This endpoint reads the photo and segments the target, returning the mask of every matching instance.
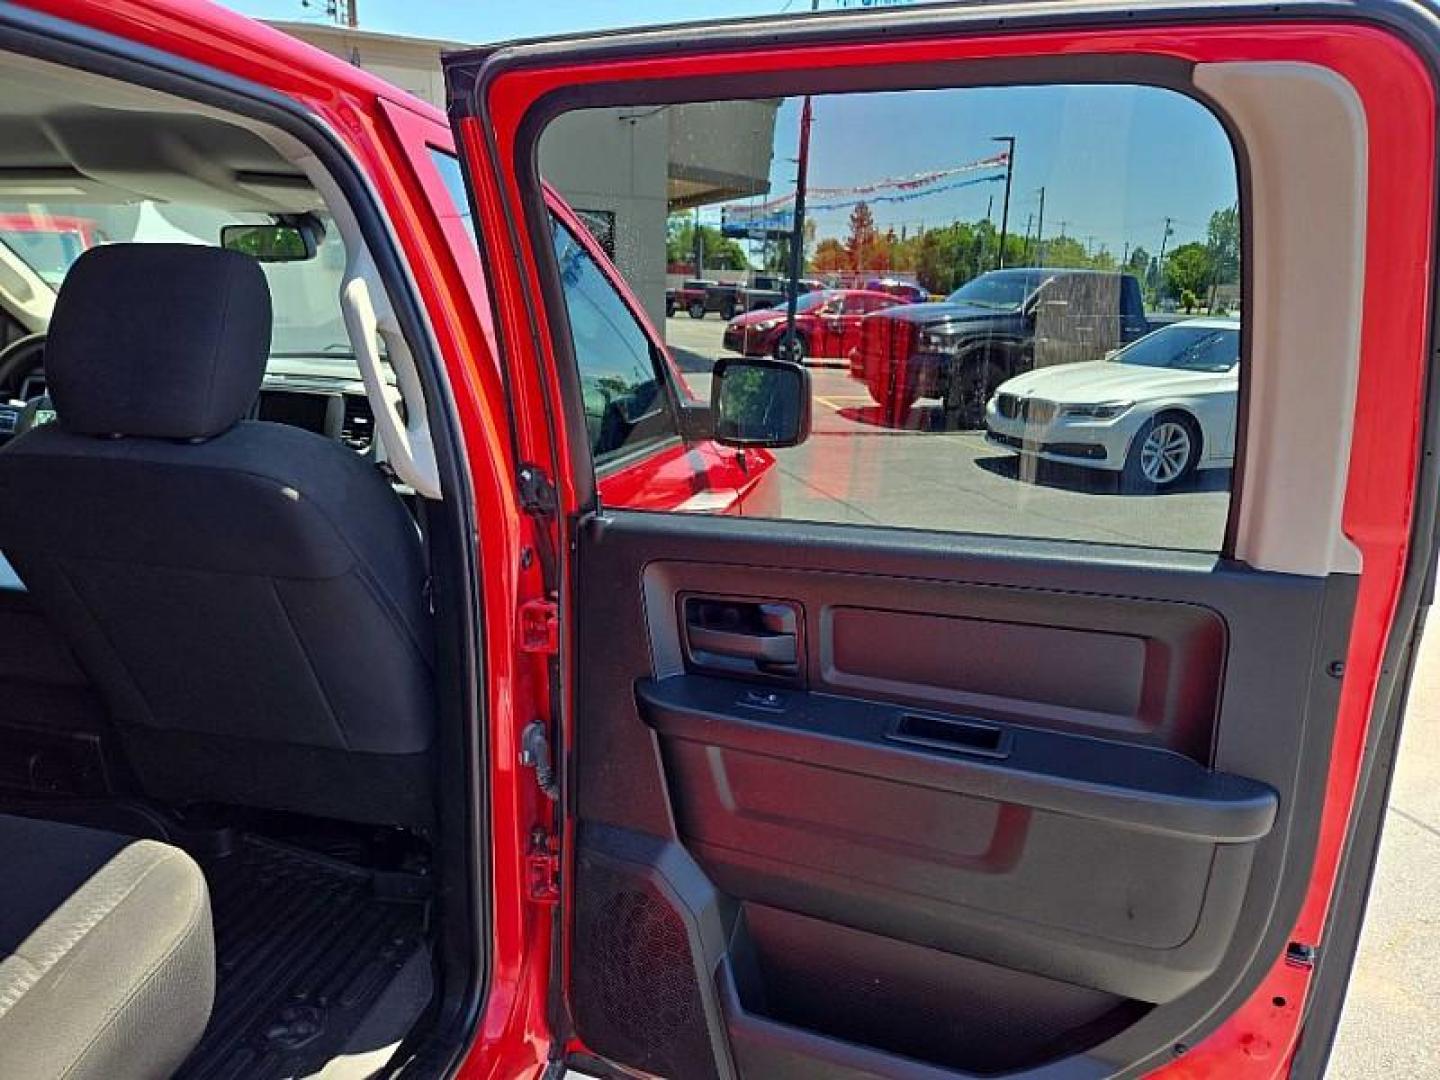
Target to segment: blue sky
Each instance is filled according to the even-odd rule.
[[[509,39],[730,16],[754,16],[808,8],[811,0],[720,0],[711,3],[692,0],[551,0],[531,4],[518,0],[357,0],[360,27],[382,32],[408,34],[480,43]],[[260,18],[325,20],[325,0],[309,0],[308,8],[299,0],[235,0],[225,5]],[[839,0],[822,0],[822,9],[847,6]],[[851,0],[849,7],[869,6],[862,0]]]
[[[1009,223],[1012,234],[1024,235],[1028,218],[1039,211],[1039,187],[1046,187],[1045,234],[1051,238],[1061,232],[1121,256],[1127,243],[1157,253],[1167,215],[1174,229],[1169,245],[1202,238],[1211,211],[1230,205],[1236,198],[1233,152],[1219,123],[1198,104],[1180,94],[1148,87],[1061,86],[988,88],[822,97],[814,100],[810,178],[813,186],[839,187],[959,165],[1004,150],[991,137],[1010,134],[1017,138]],[[988,210],[998,228],[1002,217],[1003,182],[977,185],[903,203],[872,207],[878,226],[910,229],[984,217]],[[791,98],[782,105],[776,123],[776,151],[771,174],[772,192],[790,191],[794,180],[799,101]],[[819,236],[844,234],[849,210],[816,214]]]
[[[833,188],[958,164],[997,152],[992,135],[1014,135],[1018,139],[1010,216],[1011,231],[1023,235],[1028,217],[1038,212],[1038,187],[1046,186],[1045,233],[1052,237],[1060,231],[1121,254],[1128,243],[1157,252],[1166,215],[1175,220],[1170,246],[1202,237],[1210,212],[1235,200],[1234,158],[1221,128],[1199,105],[1179,95],[1149,88],[1097,87],[1046,87],[873,94],[816,99],[810,182]],[[542,4],[504,0],[356,0],[362,29],[479,42],[729,16],[752,16],[808,10],[811,0],[551,0]],[[999,224],[1003,184],[985,184],[899,205],[874,207],[878,224],[901,229],[983,217],[993,194],[992,218]],[[793,182],[798,100],[786,100],[777,118],[772,194],[789,190]],[[256,17],[325,21],[323,0],[235,0],[231,6]],[[848,210],[816,215],[821,236],[843,234]],[[822,9],[865,7],[904,0],[821,0]],[[718,221],[718,211],[709,210],[704,219]]]

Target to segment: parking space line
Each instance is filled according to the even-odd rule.
[[[843,407],[834,402],[869,402],[871,398],[867,395],[835,395],[821,396],[817,395],[813,399],[837,412],[841,411]]]

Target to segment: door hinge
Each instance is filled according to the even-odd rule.
[[[555,486],[543,469],[530,463],[522,463],[518,471],[518,492],[521,505],[526,512],[536,517],[550,518],[555,515],[558,504]]]
[[[534,770],[537,784],[549,800],[558,801],[559,790],[556,782],[551,748],[545,725],[540,719],[531,721],[521,732],[521,748],[519,758],[521,764]]]
[[[559,636],[558,625],[558,606],[555,601],[547,599],[532,599],[521,604],[519,609],[520,619],[520,643],[522,652],[554,655],[558,653]]]
[[[531,830],[529,850],[526,857],[526,883],[528,899],[538,904],[551,905],[558,903],[560,898],[560,886],[559,882],[560,864],[558,839],[538,826]]]

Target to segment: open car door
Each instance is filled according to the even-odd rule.
[[[556,757],[560,819],[519,823],[560,866],[551,1024],[558,1056],[586,1069],[674,1077],[1321,1075],[1350,973],[1414,651],[1430,589],[1437,483],[1432,383],[1437,22],[1428,6],[1284,3],[1127,7],[1084,3],[920,8],[643,31],[451,54],[445,71],[532,488],[553,478],[554,498],[534,497],[559,628],[553,716],[540,718]],[[1212,389],[1079,392],[995,385],[1028,365],[1012,339],[975,369],[994,410],[1032,425],[1006,443],[1002,430],[889,430],[846,370],[816,368],[815,432],[806,445],[774,452],[787,502],[760,519],[613,510],[596,502],[596,476],[609,467],[586,423],[587,366],[630,334],[565,259],[540,186],[568,150],[600,172],[660,123],[658,214],[686,205],[706,175],[680,158],[706,142],[677,136],[696,111],[734,102],[772,119],[752,200],[772,199],[793,174],[796,120],[814,121],[812,217],[878,207],[913,193],[920,167],[875,142],[924,125],[829,120],[829,103],[999,91],[1040,94],[1028,109],[958,109],[944,123],[980,113],[975,169],[996,165],[991,139],[1011,132],[1000,262],[1040,266],[1076,246],[1094,268],[1115,267],[1056,227],[1066,166],[1051,164],[1050,220],[1018,246],[1022,170],[1065,147],[1041,128],[1090,116],[1044,94],[1115,92],[1163,94],[1214,126],[1225,165],[1210,206],[1136,213],[1162,250],[1184,216],[1209,267],[1208,308],[1231,281],[1240,353],[1238,404]],[[939,374],[915,388],[914,415],[936,417],[960,352],[922,324],[941,306],[917,305],[885,339]],[[626,268],[640,235],[611,217],[617,259],[638,296],[663,274],[663,243]],[[1237,436],[1233,462],[1207,456],[1216,400]],[[1133,461],[1153,486],[1139,495],[1089,482]],[[965,150],[929,162],[953,192],[968,180]],[[1186,489],[1162,489],[1164,460],[1183,436]],[[915,264],[932,292],[959,284],[950,265]],[[1240,249],[1222,270],[1223,225],[1238,212]],[[824,158],[820,140],[844,133],[852,152]],[[1128,130],[1137,155],[1165,125]],[[1105,424],[1119,446],[1075,441]],[[1153,302],[1167,283],[1137,263]],[[960,136],[937,121],[933,142],[958,145]],[[1115,375],[1122,352],[1086,377]]]

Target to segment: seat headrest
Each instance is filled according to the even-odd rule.
[[[245,415],[257,397],[269,352],[272,314],[269,288],[257,260],[240,253],[195,244],[107,244],[84,252],[70,268],[59,291],[48,332],[44,361],[47,386],[62,427],[74,433],[202,440],[227,430]]]

